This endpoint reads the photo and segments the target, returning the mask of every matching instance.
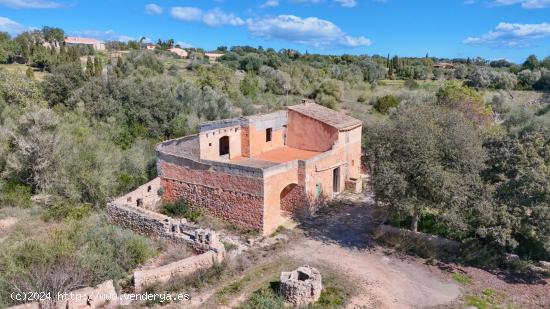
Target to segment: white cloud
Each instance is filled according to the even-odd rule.
[[[178,41],[177,40],[176,45],[178,45],[182,48],[189,48],[194,47],[190,44],[182,41]]]
[[[156,4],[152,3],[145,5],[145,10],[147,14],[155,15],[159,15],[163,13],[163,8]]]
[[[368,46],[373,43],[367,38],[362,36],[358,37],[353,37],[348,35],[332,22],[314,17],[302,18],[292,15],[280,15],[276,17],[267,17],[247,20],[248,29],[252,36],[279,39],[300,44],[309,45],[319,48],[340,46],[343,47],[351,47]]]
[[[202,10],[199,9],[194,7],[173,7],[171,10],[171,15],[176,19],[183,21],[196,21],[201,19],[202,15]]]
[[[550,23],[530,24],[508,23],[501,22],[491,31],[478,37],[469,37],[462,41],[464,44],[475,45],[487,45],[499,47],[524,47],[529,46],[532,41],[550,37]]]
[[[506,6],[518,4],[521,4],[522,7],[526,9],[538,9],[550,7],[550,0],[493,0],[490,4],[493,6]]]
[[[29,30],[33,29],[32,28],[21,24],[10,19],[6,17],[0,17],[0,31],[9,33],[11,35],[16,35],[22,32]]]
[[[268,0],[259,6],[262,8],[275,7],[279,6],[280,3],[279,0]]]
[[[350,8],[355,7],[357,5],[357,1],[355,0],[333,0],[336,2],[340,4],[340,6]]]
[[[58,8],[64,6],[61,3],[52,1],[44,0],[0,0],[0,5],[6,6],[11,8],[20,9],[47,9]]]
[[[202,18],[202,21],[206,24],[210,26],[217,26],[228,25],[237,26],[244,25],[244,21],[240,18],[231,13],[226,13],[218,9],[214,9],[205,13]]]
[[[244,20],[237,16],[232,13],[227,13],[219,9],[214,9],[204,12],[201,9],[193,7],[173,7],[171,11],[172,16],[177,19],[183,21],[200,21],[209,26],[215,27],[225,25],[240,26],[245,24]]]

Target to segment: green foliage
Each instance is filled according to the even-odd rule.
[[[472,284],[472,278],[468,276],[461,273],[454,273],[452,276],[453,279],[457,282],[463,285],[468,285]]]
[[[162,205],[162,211],[167,215],[181,218],[185,218],[191,221],[196,222],[200,218],[202,214],[200,210],[190,207],[188,203],[184,200],[181,199],[173,203],[167,202]]]
[[[438,104],[444,106],[457,110],[464,114],[465,117],[476,122],[481,123],[489,121],[491,114],[491,109],[484,104],[483,96],[478,92],[475,89],[465,86],[458,82],[446,82],[436,93]]]
[[[284,308],[285,303],[283,298],[278,292],[279,282],[272,282],[270,287],[265,287],[258,290],[253,293],[249,298],[240,308],[243,309],[271,309]]]
[[[392,95],[386,95],[382,97],[379,97],[376,101],[373,106],[377,111],[383,114],[387,114],[392,108],[397,108],[400,104],[399,100],[394,96]]]
[[[0,188],[0,207],[17,207],[28,208],[31,203],[32,188],[31,186],[15,182],[16,181],[9,181],[5,183]]]
[[[411,225],[415,230],[420,217],[428,213],[441,213],[441,219],[448,220],[448,224],[459,224],[462,218],[454,216],[454,211],[475,203],[476,199],[467,188],[480,188],[481,182],[478,173],[484,166],[484,152],[480,135],[473,125],[458,113],[447,109],[430,106],[414,106],[400,109],[392,115],[386,124],[376,125],[366,130],[367,153],[371,160],[370,164],[375,192],[378,199],[395,211],[394,215],[402,218],[410,215],[413,219]]]

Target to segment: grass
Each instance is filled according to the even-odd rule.
[[[458,273],[454,273],[452,276],[453,279],[457,282],[463,285],[468,285],[472,284],[472,278],[464,274]]]
[[[226,251],[228,252],[231,251],[235,250],[239,247],[236,244],[228,242],[222,242]]]
[[[0,64],[0,70],[4,70],[8,72],[24,75],[26,75],[26,71],[28,67],[27,65],[21,64]],[[33,71],[35,79],[39,81],[43,81],[44,79],[49,73],[44,71],[37,70],[33,68]]]
[[[515,303],[506,301],[506,295],[491,288],[487,288],[477,295],[467,295],[463,298],[468,306],[474,306],[480,309],[495,309],[500,308],[517,309],[522,308]]]

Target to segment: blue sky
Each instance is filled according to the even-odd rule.
[[[7,31],[14,35],[21,31],[46,25],[61,27],[70,35],[91,36],[105,40],[118,39],[139,39],[142,35],[152,40],[172,38],[183,45],[213,49],[218,46],[247,45],[280,48],[293,48],[303,51],[327,54],[385,54],[423,57],[427,52],[432,56],[453,58],[480,56],[489,59],[507,59],[521,63],[530,53],[542,57],[550,55],[550,0],[302,0],[169,0],[165,1],[119,0],[94,1],[84,0],[0,0],[0,31]]]

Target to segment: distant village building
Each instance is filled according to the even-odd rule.
[[[185,50],[181,48],[174,47],[169,49],[170,52],[174,53],[183,58],[187,58],[188,54],[189,53]]]
[[[104,42],[102,42],[96,39],[92,38],[72,37],[66,37],[64,41],[65,45],[68,46],[73,46],[84,45],[91,46],[96,50],[105,50],[105,46]]]
[[[454,69],[455,67],[455,65],[451,63],[447,62],[439,62],[433,65],[434,68],[447,69]]]
[[[142,49],[150,50],[154,50],[156,47],[156,45],[151,43],[145,43],[142,45]]]
[[[215,216],[241,226],[261,231],[264,235],[269,234],[295,214],[299,214],[318,201],[331,198],[346,190],[357,192],[362,191],[361,176],[361,144],[362,124],[360,120],[305,100],[303,104],[291,106],[284,110],[266,114],[207,122],[202,124],[198,134],[166,141],[156,146],[157,166],[162,192],[162,198],[166,201],[184,200],[193,206],[203,209]]]
[[[211,62],[213,62],[218,61],[216,60],[224,55],[224,53],[220,52],[206,52],[205,55]]]

